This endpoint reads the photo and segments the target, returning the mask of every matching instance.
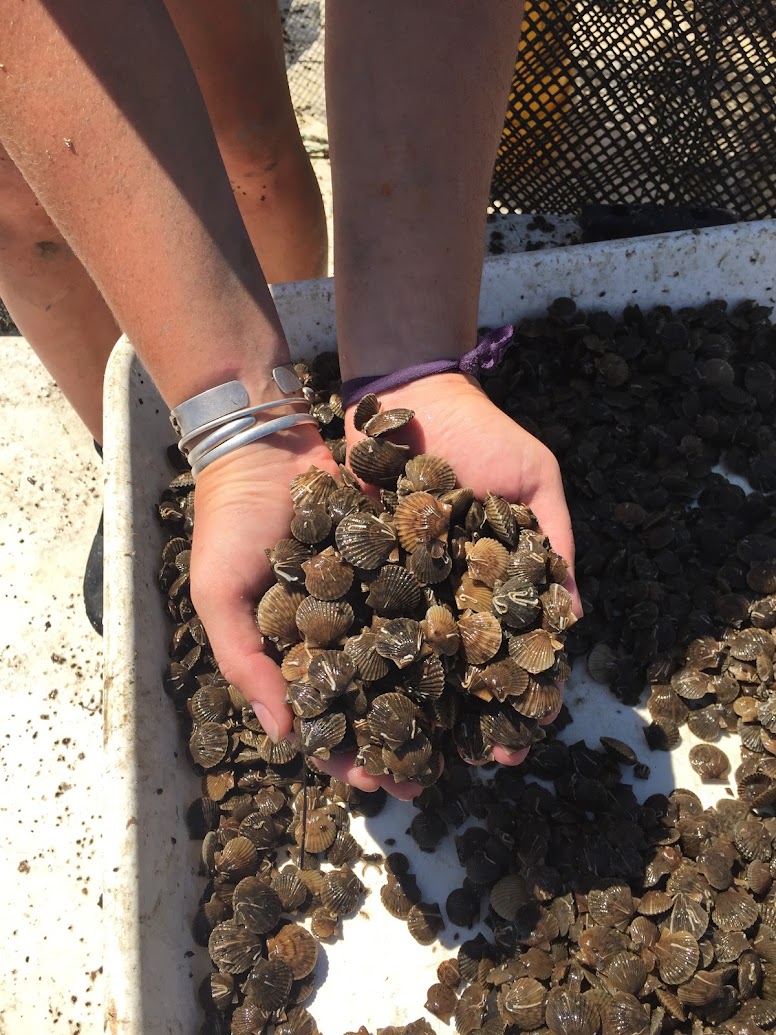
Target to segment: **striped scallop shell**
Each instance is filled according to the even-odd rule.
[[[672,933],[664,930],[659,940],[652,948],[657,958],[660,976],[665,983],[676,986],[687,980],[696,972],[700,959],[700,952],[697,940],[688,932],[682,931]]]
[[[383,516],[378,516],[368,513],[354,513],[344,517],[337,526],[335,537],[338,550],[347,562],[363,569],[369,570],[377,568],[386,562],[397,545],[396,533],[391,523]]]
[[[409,740],[415,735],[417,724],[421,718],[420,709],[404,693],[389,692],[374,698],[367,720],[368,727],[375,742],[396,747]]]
[[[495,588],[492,595],[492,610],[503,623],[514,629],[521,629],[531,624],[539,611],[539,597],[535,586],[519,578],[511,578]]]
[[[408,446],[396,444],[386,439],[365,438],[354,444],[349,450],[349,463],[354,474],[364,482],[386,488],[393,488],[406,463],[409,450]]]
[[[437,655],[452,656],[457,653],[460,645],[460,639],[457,622],[449,608],[443,605],[432,605],[427,611],[425,617],[421,623],[421,628],[426,641]]]
[[[379,412],[368,419],[361,429],[366,436],[377,438],[395,432],[408,424],[415,416],[414,411],[404,408],[395,408]]]
[[[493,588],[496,582],[502,583],[507,576],[507,570],[509,563],[509,554],[506,548],[495,539],[484,537],[474,542],[466,542],[465,547],[466,559],[468,571],[472,578]]]
[[[446,549],[438,556],[439,550],[433,551],[424,545],[420,545],[406,558],[406,565],[422,586],[430,586],[438,584],[448,577],[452,569],[452,561],[449,553]]]
[[[354,572],[334,549],[330,547],[301,564],[305,575],[305,587],[311,595],[322,600],[336,600],[344,596],[351,587],[354,577]]]
[[[363,431],[366,423],[380,411],[380,403],[376,395],[372,393],[368,393],[361,398],[355,408],[353,419],[356,430]]]
[[[311,661],[323,649],[303,642],[294,645],[285,655],[281,664],[281,673],[287,682],[304,681],[307,677]]]
[[[234,920],[227,920],[217,925],[210,934],[208,945],[208,951],[213,962],[219,970],[229,974],[240,974],[249,970],[260,956],[262,947],[262,938]]]
[[[327,650],[321,652],[311,661],[308,672],[308,682],[321,692],[327,701],[339,696],[349,690],[356,675],[356,666],[351,656],[343,650]]]
[[[328,759],[331,750],[341,743],[345,736],[347,724],[344,714],[337,712],[329,713],[320,717],[307,720],[299,720],[299,732],[302,749],[305,753],[323,759]]]
[[[450,505],[442,504],[428,492],[414,492],[402,498],[397,507],[394,517],[400,543],[407,552],[412,553],[421,545],[429,547],[435,541],[442,541],[446,539],[450,517]],[[441,551],[435,551],[441,555]]]
[[[540,599],[543,609],[542,623],[544,628],[556,633],[564,633],[578,620],[573,611],[573,602],[570,594],[564,587],[557,583],[552,583],[546,592],[540,595]]]
[[[470,610],[476,612],[490,612],[494,602],[494,594],[492,589],[484,584],[476,581],[466,572],[462,576],[455,592],[455,600],[460,611]]]
[[[383,616],[397,616],[406,615],[415,611],[422,602],[422,589],[414,575],[405,568],[398,565],[386,565],[381,568],[378,577],[369,584],[369,592],[366,598],[366,604],[377,614]]]
[[[338,487],[337,483],[331,475],[311,465],[306,472],[296,476],[292,481],[290,487],[290,492],[295,508],[306,504],[321,505],[325,506],[329,497]]]
[[[294,980],[298,980],[308,975],[314,969],[318,955],[318,945],[314,938],[303,927],[290,923],[285,926],[272,938],[267,941],[268,955],[270,959],[282,959],[290,967]]]
[[[322,504],[304,504],[297,508],[291,522],[290,529],[294,538],[307,545],[313,545],[319,543],[326,538],[332,528],[332,519]]]
[[[344,650],[353,660],[357,668],[359,677],[365,682],[373,682],[380,679],[387,674],[390,669],[389,662],[379,654],[376,648],[376,634],[369,629],[365,629],[357,636],[348,638],[344,645]]]
[[[260,632],[274,641],[282,651],[300,640],[300,634],[296,624],[296,614],[299,606],[305,598],[304,593],[291,589],[282,583],[277,583],[269,588],[263,596],[256,610],[256,618]]]
[[[354,620],[353,610],[348,602],[341,600],[321,600],[315,597],[309,596],[300,602],[296,615],[296,623],[306,642],[313,645],[323,647],[331,645],[346,635]]]
[[[495,699],[502,702],[511,697],[518,697],[526,691],[528,684],[528,674],[509,657],[482,667],[476,666],[469,667],[462,681],[463,689],[485,701]]]
[[[563,700],[562,692],[554,680],[539,677],[529,679],[527,688],[521,695],[511,698],[510,702],[517,712],[525,717],[540,720],[556,713],[561,707]]]
[[[541,628],[524,633],[511,636],[508,644],[510,656],[524,669],[529,673],[535,675],[545,671],[553,666],[555,662],[555,651],[561,649],[563,644],[548,631]]]
[[[394,663],[398,668],[405,668],[417,659],[420,653],[423,640],[422,631],[418,622],[410,619],[401,618],[388,621],[376,631],[375,648],[380,655]]]
[[[471,665],[481,665],[491,660],[498,651],[501,646],[503,636],[501,626],[497,618],[488,612],[479,612],[462,616],[458,622],[458,629],[461,643],[467,663]]]
[[[448,492],[454,489],[456,485],[456,477],[450,465],[443,459],[431,454],[420,454],[406,462],[403,476],[399,481],[398,489],[401,495],[410,492],[432,492],[441,493]]]

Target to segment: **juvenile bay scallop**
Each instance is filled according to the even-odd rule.
[[[514,629],[522,629],[531,624],[536,617],[540,607],[539,597],[536,586],[518,577],[513,577],[494,588],[492,599],[492,610],[501,620],[505,624]]]
[[[454,656],[458,651],[460,644],[460,638],[457,621],[448,607],[436,604],[428,608],[425,618],[420,624],[425,639],[435,653],[442,656]]]
[[[339,600],[321,600],[315,597],[309,596],[300,601],[296,614],[296,623],[306,642],[312,645],[324,647],[340,640],[349,631],[354,619],[353,609],[347,601]]]
[[[366,603],[377,614],[383,616],[397,616],[413,613],[419,607],[422,597],[422,589],[414,575],[404,567],[395,564],[383,566],[377,578],[369,584],[369,592],[366,598]]]
[[[305,577],[305,587],[311,595],[322,600],[336,600],[344,596],[351,587],[354,577],[354,571],[333,548],[330,547],[302,563],[302,567]]]
[[[486,612],[479,612],[462,616],[458,621],[458,629],[463,650],[468,663],[474,665],[484,664],[493,658],[501,646],[503,637],[500,623],[495,616]]]
[[[518,665],[532,675],[536,675],[545,671],[553,666],[555,662],[555,653],[562,648],[562,644],[549,630],[537,629],[528,632],[511,636],[508,644],[510,656],[516,661]]]
[[[386,488],[394,486],[404,467],[409,451],[409,446],[400,445],[383,438],[366,438],[352,445],[349,455],[349,463],[354,473],[364,482]]]
[[[398,488],[400,495],[412,492],[421,492],[442,493],[451,491],[455,488],[456,482],[455,474],[449,463],[445,460],[432,454],[421,454],[407,461],[404,470],[404,475],[399,479]]]
[[[396,531],[386,515],[377,516],[370,513],[357,512],[345,516],[337,526],[335,537],[338,550],[347,562],[357,567],[368,570],[378,568],[387,561],[397,545]]]
[[[428,492],[415,492],[399,500],[394,517],[401,546],[410,553],[414,552],[418,546],[425,546],[440,557],[444,551],[444,544],[449,526],[450,512],[450,505],[441,503]]]
[[[509,563],[509,552],[501,543],[494,539],[487,537],[483,537],[474,542],[467,542],[465,546],[466,559],[468,570],[472,578],[493,588],[496,582],[500,583],[505,580]]]
[[[256,612],[257,621],[260,632],[275,642],[280,650],[286,650],[301,638],[296,622],[297,609],[305,598],[305,594],[280,582],[269,588],[262,597]]]

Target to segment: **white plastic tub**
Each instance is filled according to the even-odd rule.
[[[195,986],[209,967],[203,951],[195,948],[188,929],[204,883],[197,873],[199,844],[188,839],[183,815],[200,788],[188,765],[173,711],[160,686],[169,634],[155,580],[162,538],[153,508],[169,477],[164,448],[174,440],[165,406],[125,340],[121,340],[111,358],[106,387],[106,550],[104,742],[105,750],[104,916],[106,1031],[126,1035],[196,1032],[201,1024]],[[776,225],[775,221],[494,258],[485,264],[479,324],[495,325],[541,313],[559,293],[573,297],[581,308],[620,310],[626,303],[696,305],[712,299],[776,301]],[[364,1023],[369,1029],[419,1018],[437,963],[456,949],[455,929],[448,927],[434,946],[424,949],[382,907],[376,891],[383,879],[371,869],[364,878],[374,889],[362,914],[345,923],[344,939],[323,951],[318,974],[326,979],[309,1005],[325,1035],[339,1035]],[[639,794],[690,785],[710,804],[723,795],[724,786],[701,787],[686,763],[687,744],[672,756],[647,752],[637,711],[620,706],[608,692],[575,673],[566,693],[575,720],[567,735],[594,743],[602,731],[629,741],[652,767],[651,781],[636,786]],[[308,357],[335,344],[332,282],[325,280],[283,286],[274,293],[295,357]],[[413,865],[425,899],[441,903],[462,878],[450,839],[435,855],[413,854]],[[397,850],[413,851],[405,832],[414,813],[412,806],[393,803],[379,819],[354,830],[366,851],[385,849],[385,837],[395,837]],[[450,1031],[426,1015],[439,1031]]]

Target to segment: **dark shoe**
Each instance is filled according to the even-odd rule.
[[[99,525],[92,544],[87,561],[83,583],[83,593],[86,615],[91,625],[99,635],[103,636],[103,566],[104,556],[103,515],[101,514]]]

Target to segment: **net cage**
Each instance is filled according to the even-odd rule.
[[[737,219],[776,217],[776,0],[527,0],[507,114],[494,170],[491,197],[496,212],[574,213],[596,203],[682,205],[726,210]],[[326,136],[323,76],[323,4],[316,0],[283,0],[290,84],[303,129],[313,123],[319,138]]]

